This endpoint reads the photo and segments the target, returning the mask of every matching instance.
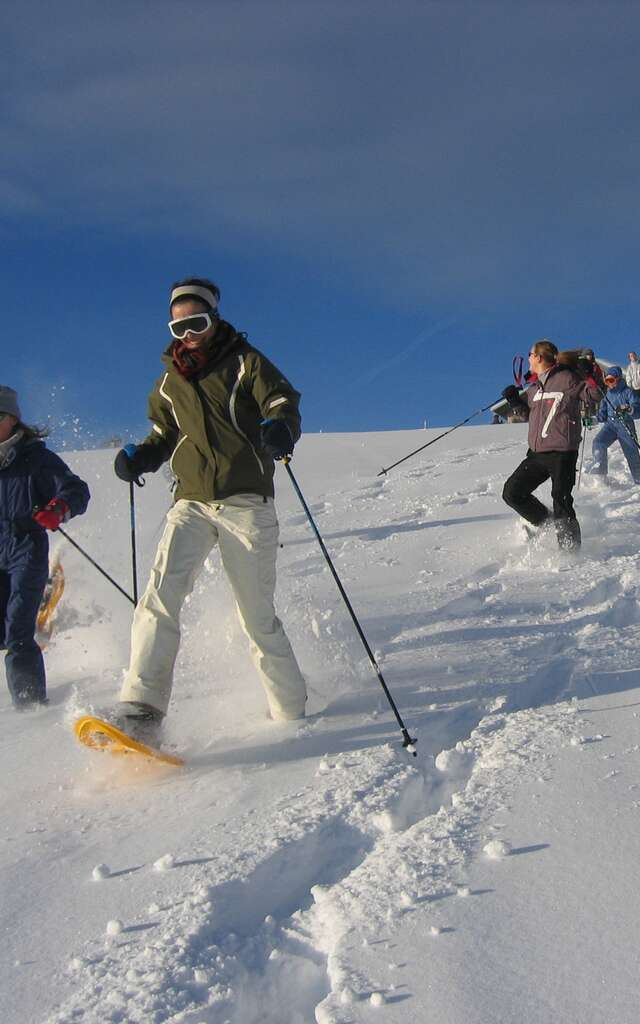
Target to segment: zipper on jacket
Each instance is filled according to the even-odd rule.
[[[213,476],[212,497],[215,497],[215,487],[217,472],[217,462],[209,433],[205,402],[200,384],[198,380],[195,379],[190,382],[192,384],[198,400],[203,419],[204,429],[212,461],[213,471]]]
[[[179,448],[186,439],[188,435],[183,431],[178,419],[173,400],[169,394],[164,389],[169,377],[169,373],[165,372],[163,379],[159,386],[158,391],[161,396],[167,401],[171,409],[172,414],[179,432],[183,434],[174,448],[169,460],[169,466],[174,478],[174,487],[178,480],[173,464],[173,461]]]
[[[542,414],[543,410],[542,407],[543,397],[540,400],[540,413],[538,417],[538,431],[536,441],[537,445],[541,443],[541,432]],[[545,388],[544,383],[538,380],[539,381],[535,382],[539,384],[539,391],[544,395]]]
[[[262,475],[264,476],[264,465],[258,454],[256,449],[247,435],[240,428],[235,412],[235,406],[236,396],[243,378],[246,370],[244,358],[240,353],[239,358],[239,372],[233,387],[229,402],[229,414],[233,425],[238,434],[243,437],[250,447],[258,464]]]

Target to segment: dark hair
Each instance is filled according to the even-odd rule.
[[[578,364],[578,360],[582,358],[581,349],[575,350],[564,350],[558,352],[557,361],[560,366],[566,367],[572,369],[576,369]]]
[[[28,425],[19,420],[15,425],[13,433],[14,434],[20,430],[22,431],[24,440],[42,440],[48,436],[51,431],[47,428],[34,425]]]
[[[176,288],[191,285],[203,287],[212,291],[217,300],[220,301],[220,291],[217,285],[209,279],[191,277],[173,283],[170,288],[170,294]],[[193,299],[201,302],[210,309],[212,309],[211,305],[201,296],[194,294]],[[177,301],[187,296],[181,296]]]
[[[548,365],[552,365],[556,362],[558,355],[558,348],[548,339],[542,339],[536,341],[532,347],[532,351]]]

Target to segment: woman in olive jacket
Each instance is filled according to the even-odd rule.
[[[233,590],[241,623],[249,638],[252,655],[266,693],[270,716],[277,721],[304,718],[307,687],[274,606],[278,527],[273,498],[274,461],[290,455],[300,435],[299,394],[272,363],[218,314],[219,288],[209,280],[192,277],[171,287],[169,326],[174,339],[163,355],[165,369],[150,394],[148,411],[153,430],[140,445],[128,445],[116,456],[115,471],[120,478],[129,482],[169,461],[176,482],[175,503],[169,512],[147,588],[136,609],[133,622],[130,663],[120,695],[118,716],[125,728],[143,736],[154,732],[168,710],[180,637],[179,620],[182,605],[211,549],[218,543],[222,562]]]

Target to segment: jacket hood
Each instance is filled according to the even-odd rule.
[[[13,435],[6,441],[0,444],[0,471],[8,467],[15,459],[20,457],[28,451],[47,448],[44,441],[38,438],[25,438],[22,431],[20,431]]]
[[[614,376],[619,378],[623,378],[623,373],[621,367],[617,365],[613,365],[606,369],[606,376]]]
[[[536,382],[544,387],[551,378],[559,374],[569,375],[569,379],[576,377],[576,372],[574,368],[568,365],[557,363],[555,363],[547,370],[535,377],[533,382]]]

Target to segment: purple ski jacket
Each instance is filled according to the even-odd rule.
[[[592,378],[583,379],[572,370],[556,364],[549,371],[544,383],[538,378],[520,397],[528,417],[529,428],[528,435],[529,448],[532,452],[573,451],[579,448],[582,432],[581,403],[598,403],[603,395]]]

